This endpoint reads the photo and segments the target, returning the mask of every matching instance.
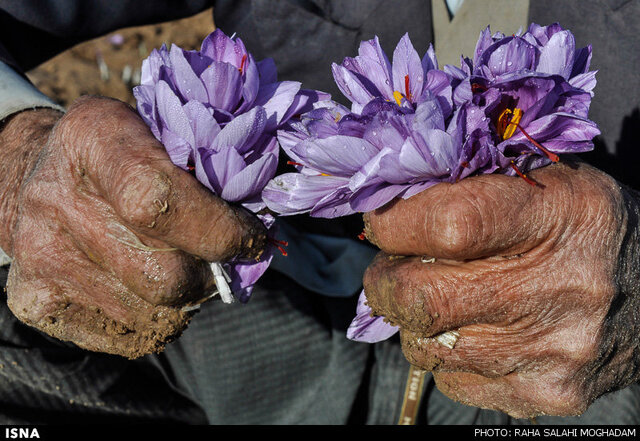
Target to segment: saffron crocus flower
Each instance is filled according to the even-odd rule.
[[[138,111],[153,133],[164,145],[173,163],[185,170],[192,172],[203,185],[226,201],[240,204],[257,214],[265,207],[260,195],[265,185],[275,174],[278,161],[278,146],[275,132],[293,116],[312,109],[311,103],[329,97],[319,92],[301,89],[300,83],[289,81],[277,82],[275,65],[270,58],[257,63],[239,38],[230,38],[218,29],[205,38],[199,51],[184,50],[174,44],[169,51],[164,45],[143,61],[141,85],[134,88]],[[268,249],[258,262],[249,263],[236,261],[212,264],[219,293],[225,302],[232,302],[231,290],[242,301],[248,301],[253,285],[268,267],[272,254]],[[259,216],[268,229],[273,225],[273,217],[267,214]]]
[[[341,91],[352,103],[352,112],[359,113],[372,99],[379,98],[396,103],[400,106],[414,107],[432,96],[437,96],[447,117],[451,111],[451,88],[449,76],[439,68],[432,45],[421,59],[410,40],[409,35],[405,34],[395,48],[391,63],[381,47],[377,36],[371,40],[360,42],[359,55],[353,58],[346,57],[341,64],[333,64],[332,69],[335,81]]]

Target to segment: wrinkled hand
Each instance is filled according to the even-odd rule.
[[[401,340],[405,356],[412,364],[433,371],[437,387],[452,399],[471,405],[505,411],[515,417],[532,417],[539,414],[572,415],[583,413],[591,402],[607,391],[622,388],[637,380],[639,324],[637,320],[639,268],[638,203],[634,192],[621,188],[612,178],[585,164],[561,163],[532,172],[530,176],[542,185],[532,187],[521,179],[494,174],[470,178],[455,184],[440,184],[420,194],[365,216],[367,236],[383,250],[365,273],[365,290],[370,308],[401,327]],[[454,329],[460,336],[452,350],[430,337]],[[434,263],[424,263],[421,256],[436,257]]]
[[[197,302],[212,293],[216,288],[208,262],[228,260],[236,255],[255,259],[264,249],[266,237],[262,223],[244,210],[232,207],[206,190],[194,177],[174,166],[161,145],[131,108],[123,103],[106,98],[82,98],[64,116],[52,110],[27,111],[16,115],[7,122],[0,135],[4,157],[0,214],[0,245],[13,259],[7,285],[8,305],[20,320],[60,339],[69,340],[86,349],[117,354],[133,358],[161,349],[184,329],[193,313],[182,310],[182,306]]]

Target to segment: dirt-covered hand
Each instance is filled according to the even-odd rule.
[[[466,404],[505,411],[515,417],[532,417],[539,414],[570,415],[583,413],[591,402],[608,391],[625,387],[638,378],[640,248],[638,196],[598,170],[583,163],[565,162],[534,171],[529,176],[539,183],[534,188],[522,179],[499,175],[472,177],[455,184],[440,184],[409,199],[402,200],[365,216],[367,236],[383,250],[365,273],[365,291],[371,309],[400,327],[404,354],[411,363],[434,372],[435,384],[448,396]],[[448,330],[460,335],[452,349],[432,338]]]
[[[21,112],[7,121],[0,134],[3,153],[0,218],[0,246],[13,258],[7,283],[8,305],[20,320],[62,340],[69,340],[86,349],[117,354],[133,358],[161,349],[184,329],[193,313],[182,310],[183,306],[199,301],[216,289],[209,262],[219,262],[238,256],[252,259],[260,255],[265,245],[266,233],[259,220],[242,209],[233,207],[211,194],[191,175],[173,165],[164,149],[133,110],[121,101],[87,96],[74,103],[65,115],[46,109]]]

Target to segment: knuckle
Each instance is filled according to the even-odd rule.
[[[114,190],[116,196],[115,201],[116,209],[128,224],[135,227],[153,228],[160,216],[168,214],[171,206],[169,202],[172,192],[172,183],[170,177],[165,173],[140,164],[124,166]]]
[[[475,244],[478,238],[482,236],[483,226],[483,215],[475,198],[463,196],[449,197],[440,202],[432,212],[431,226],[429,235],[436,248],[446,257],[454,257],[460,255]]]

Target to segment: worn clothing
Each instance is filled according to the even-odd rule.
[[[286,220],[285,232],[302,257],[288,262],[278,258],[259,283],[249,304],[206,303],[181,338],[168,346],[164,353],[130,361],[114,356],[87,352],[50,338],[18,322],[2,301],[0,314],[0,423],[79,422],[170,422],[226,424],[395,424],[398,420],[409,367],[396,337],[374,345],[352,342],[344,336],[354,312],[362,272],[375,251],[354,240],[350,223],[316,220],[303,216]],[[73,44],[117,28],[185,16],[213,5],[216,24],[229,34],[237,33],[257,59],[274,57],[282,79],[301,80],[306,87],[330,91],[337,100],[340,96],[330,76],[330,64],[356,52],[359,41],[378,35],[387,54],[407,31],[416,47],[426,49],[433,38],[430,1],[420,0],[239,0],[158,2],[83,0],[23,0],[16,2],[0,0],[0,60],[23,72]],[[574,32],[580,46],[594,44],[594,67],[600,69],[591,115],[604,132],[591,159],[620,178],[634,178],[624,167],[630,166],[638,123],[638,35],[634,27],[640,17],[640,1],[600,0],[531,1],[528,18],[541,24],[557,21]],[[417,422],[435,424],[520,424],[502,413],[460,405],[444,397],[429,380]],[[637,424],[640,420],[640,392],[636,385],[599,399],[581,418],[540,417],[541,423]]]

